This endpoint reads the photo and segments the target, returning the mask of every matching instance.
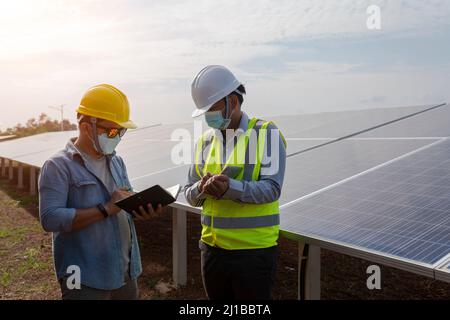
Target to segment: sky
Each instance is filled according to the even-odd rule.
[[[266,116],[370,108],[406,106],[450,102],[450,0],[371,0],[251,0],[245,1],[225,0],[165,1],[69,0],[0,0],[0,85],[1,103],[0,130],[45,112],[54,118],[59,118],[59,112],[48,107],[65,104],[65,118],[75,120],[75,110],[84,92],[94,84],[107,83],[115,85],[127,95],[131,105],[131,117],[139,126],[189,121],[194,107],[190,93],[190,85],[197,72],[208,64],[226,65],[247,88],[243,109],[253,116]],[[366,22],[372,15],[366,9],[373,4],[380,8],[380,29],[369,29]]]

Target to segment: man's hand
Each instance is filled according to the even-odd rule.
[[[133,193],[134,192],[130,192],[123,189],[118,189],[113,192],[113,193],[110,200],[105,204],[105,208],[107,211],[109,215],[113,215],[118,214],[121,210],[122,209],[115,205],[115,202],[119,201],[132,195]]]
[[[221,174],[217,175],[214,175],[206,181],[205,185],[204,185],[203,189],[205,193],[212,196],[216,198],[220,198],[225,194],[229,187],[229,177],[225,175]]]
[[[200,192],[204,192],[204,187],[206,183],[209,179],[210,178],[213,176],[210,172],[207,172],[205,176],[203,176],[198,186],[198,188]]]
[[[156,217],[160,216],[163,212],[163,207],[160,203],[155,211],[151,203],[147,205],[147,210],[145,210],[141,205],[139,208],[139,213],[135,213],[137,212],[135,211],[132,212],[136,220],[149,220]]]

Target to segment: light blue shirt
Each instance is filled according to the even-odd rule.
[[[243,180],[230,179],[230,183],[229,188],[222,198],[245,203],[251,203],[258,204],[267,203],[275,201],[280,198],[283,183],[286,163],[286,151],[284,142],[279,134],[278,151],[278,156],[271,155],[273,160],[277,161],[278,170],[272,174],[263,175],[262,172],[258,181],[251,181],[251,177],[244,177]],[[185,190],[185,196],[190,205],[195,206],[201,206],[206,195],[199,195],[198,186],[200,182],[200,178],[197,173],[195,168],[195,164],[190,166],[188,178],[188,183]],[[267,167],[274,164],[269,161],[267,149],[271,147],[271,129],[278,129],[275,125],[270,124],[267,129],[267,135],[263,159],[261,168]],[[247,114],[243,112],[239,126],[241,130],[237,130],[237,137],[248,129],[249,118]],[[234,141],[224,141],[224,151],[234,147]],[[204,143],[202,153],[207,154],[210,143]],[[223,164],[226,160],[227,152],[223,152],[222,157]]]
[[[106,156],[102,156],[101,158],[95,158],[89,155],[78,149],[84,161],[86,167],[88,167],[104,185],[107,189],[111,196],[115,190],[119,188],[114,180],[110,169],[108,164],[108,160]],[[122,210],[117,214],[118,219],[122,248],[121,246],[123,261],[125,275],[128,279],[129,266],[131,249],[131,232],[130,225],[128,221],[128,213]]]
[[[104,184],[97,177],[88,162],[85,162],[71,140],[67,144],[65,149],[59,152],[46,161],[41,170],[39,181],[39,211],[41,224],[46,231],[53,233],[53,250],[56,275],[58,279],[72,275],[67,273],[68,267],[72,265],[79,266],[81,273],[81,283],[92,288],[107,290],[117,289],[124,285],[124,277],[125,267],[123,263],[122,249],[123,245],[121,235],[118,216],[114,215],[99,221],[77,231],[72,231],[72,224],[77,209],[94,207],[100,203],[105,203],[110,200],[110,193]],[[131,250],[129,268],[130,279],[136,279],[142,272],[141,261],[135,228],[131,216],[127,215],[131,233]],[[113,178],[117,186],[131,188],[125,165],[121,157],[115,154],[107,157],[107,162]]]

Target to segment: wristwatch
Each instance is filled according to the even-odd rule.
[[[106,219],[107,217],[108,219],[109,215],[106,209],[103,204],[100,203],[96,206]]]

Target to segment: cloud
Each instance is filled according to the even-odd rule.
[[[416,101],[423,87],[436,96],[443,90],[435,79],[446,80],[437,69],[425,69],[426,78],[431,84],[424,84],[418,77],[424,72],[410,69],[408,58],[412,53],[399,50],[394,58],[389,53],[392,48],[364,49],[364,45],[388,38],[407,39],[406,43],[417,43],[417,35],[433,35],[449,28],[450,3],[444,0],[415,1],[393,0],[340,0],[259,0],[249,1],[225,0],[166,1],[70,0],[64,1],[24,0],[20,1],[2,1],[0,5],[0,85],[8,105],[14,105],[17,114],[6,116],[4,122],[16,122],[19,114],[23,117],[34,115],[50,104],[63,103],[75,107],[84,89],[95,83],[104,82],[113,83],[125,91],[135,107],[133,112],[145,123],[184,120],[188,119],[192,106],[189,89],[190,83],[197,71],[207,64],[223,64],[228,66],[252,89],[247,101],[262,108],[264,113],[271,113],[276,99],[272,92],[283,93],[283,105],[290,105],[282,112],[295,112],[299,107],[294,104],[301,100],[304,109],[307,101],[322,108],[332,104],[348,108],[357,107],[369,97],[386,96],[385,101],[366,101],[372,103],[392,103]],[[366,29],[367,8],[371,3],[381,7],[382,29],[375,32]],[[380,57],[386,57],[382,64],[375,69],[374,65],[380,62]],[[164,107],[165,113],[154,112]],[[320,41],[328,46],[318,45]],[[395,91],[390,86],[399,87]],[[323,98],[323,91],[328,99]]]

